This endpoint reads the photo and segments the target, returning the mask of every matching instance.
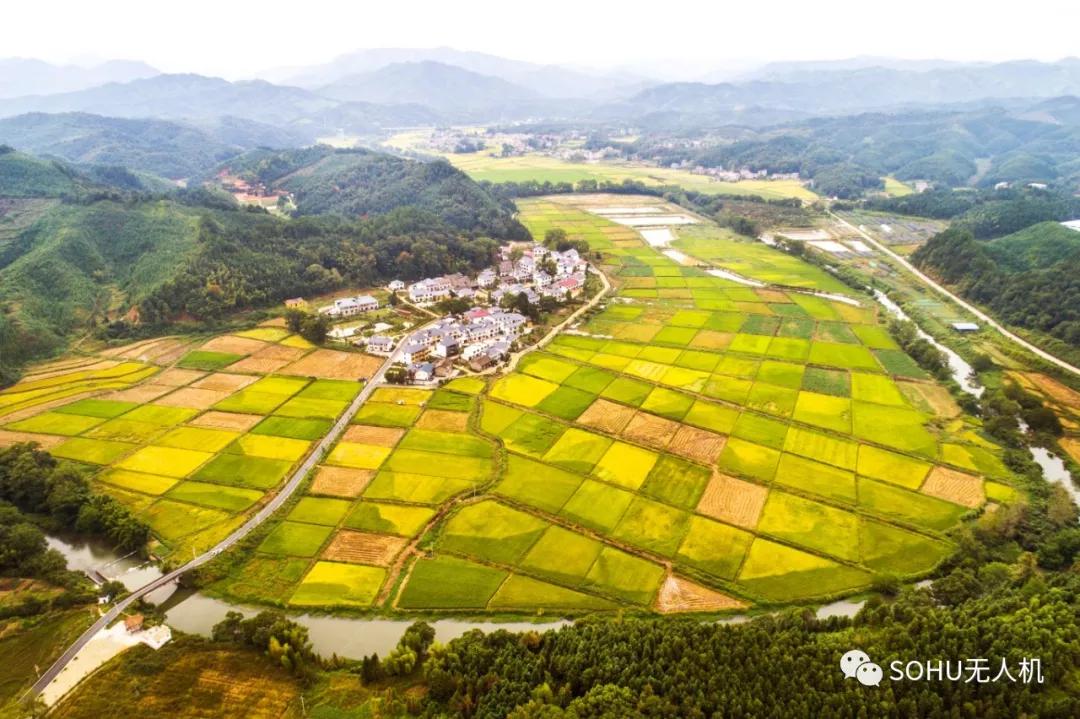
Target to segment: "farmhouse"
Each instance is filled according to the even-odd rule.
[[[427,344],[410,339],[402,349],[402,361],[409,366],[427,357],[430,353],[430,349]]]
[[[386,353],[390,353],[394,347],[394,342],[392,338],[384,335],[375,335],[367,339],[367,348],[369,352]]]
[[[306,302],[301,296],[296,298],[291,298],[285,300],[284,304],[286,308],[301,308],[306,306]]]
[[[399,280],[393,280],[387,285],[387,289],[392,292],[397,291],[404,290],[406,285],[403,281]]]
[[[431,380],[434,375],[434,365],[428,361],[417,365],[413,369],[413,380],[419,382],[426,382]]]
[[[459,342],[455,339],[448,337],[439,341],[434,348],[434,355],[441,358],[446,358],[456,356],[460,351],[460,347]]]
[[[425,303],[434,302],[450,296],[451,292],[451,287],[449,283],[442,278],[428,278],[415,283],[409,286],[408,291],[409,300],[414,303]]]
[[[379,301],[370,295],[363,295],[355,297],[336,299],[332,305],[320,308],[319,312],[327,315],[333,318],[350,317],[365,312],[375,310],[379,308]]]
[[[144,617],[142,614],[135,614],[125,618],[124,622],[125,630],[129,633],[135,633],[143,629]]]

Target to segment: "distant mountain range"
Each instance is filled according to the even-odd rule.
[[[437,111],[452,114],[499,114],[504,110],[535,103],[539,98],[538,93],[495,76],[481,74],[455,66],[433,61],[393,63],[374,71],[345,76],[316,90],[319,95],[347,102],[366,102],[380,104],[412,104],[425,105]]]
[[[43,95],[77,91],[112,82],[123,82],[150,77],[159,74],[158,70],[142,62],[114,60],[88,67],[70,65],[58,66],[37,59],[16,58],[0,58],[0,99],[34,94]]]
[[[629,94],[654,81],[637,74],[617,71],[592,73],[553,65],[545,65],[513,60],[488,54],[442,47],[422,49],[390,48],[361,50],[341,56],[328,63],[304,68],[283,68],[262,73],[264,79],[312,89],[331,85],[351,76],[372,73],[396,64],[433,62],[456,67],[474,73],[501,79],[548,98],[583,98],[605,100]]]
[[[954,105],[1012,98],[1041,98],[1080,94],[1080,59],[1069,59],[1056,63],[1027,61],[996,64],[937,67],[928,70],[876,67],[825,69],[800,69],[797,64],[765,75],[780,79],[758,79],[735,83],[669,83],[649,88],[620,103],[610,105],[602,109],[604,116],[641,117],[656,113],[676,113],[706,124],[726,121],[725,117],[738,108],[757,107],[796,114],[824,116],[878,110],[893,110],[932,105]]]
[[[686,127],[731,124],[761,126],[811,117],[992,101],[1080,95],[1080,60],[1069,59],[1054,63],[1027,61],[992,64],[962,64],[937,61],[892,61],[868,58],[827,63],[793,63],[765,66],[746,81],[709,84],[684,82],[648,85],[643,79],[626,76],[594,76],[553,66],[543,66],[442,48],[433,50],[372,50],[355,53],[315,68],[278,73],[296,84],[276,84],[263,80],[234,82],[192,74],[161,74],[67,92],[0,98],[0,117],[36,112],[82,112],[115,117],[142,117],[194,121],[232,117],[298,130],[309,138],[331,131],[359,132],[422,124],[550,119],[627,122]]]
[[[179,119],[202,119],[230,116],[283,125],[337,105],[335,101],[320,97],[303,89],[276,85],[263,81],[234,82],[192,74],[163,74],[123,83],[115,82],[84,90],[50,95],[34,95],[0,101],[0,116],[9,116],[31,112],[85,112],[116,117],[149,117]]]

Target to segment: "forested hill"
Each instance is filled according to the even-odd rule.
[[[63,198],[69,200],[84,200],[90,197],[100,197],[121,192],[165,192],[173,189],[171,184],[156,176],[130,170],[119,166],[98,164],[75,166],[60,160],[39,158],[16,150],[8,145],[0,144],[0,198]]]
[[[335,149],[324,146],[277,152],[258,149],[230,161],[220,169],[293,193],[300,215],[331,214],[354,217],[383,213],[400,206],[411,206],[436,214],[451,226],[461,230],[482,232],[498,237],[524,237],[524,231],[512,217],[513,207],[509,201],[496,199],[462,172],[444,161],[420,162],[362,149]]]
[[[1080,232],[1067,228],[1056,222],[1042,222],[1015,233],[989,241],[979,241],[967,227],[956,225],[934,237],[911,257],[916,265],[958,289],[966,297],[991,309],[1006,323],[1046,332],[1076,347],[1080,347]]]
[[[204,122],[200,126],[148,118],[117,118],[81,113],[44,114],[30,113],[0,120],[0,142],[30,153],[60,157],[74,163],[116,165],[173,179],[187,178],[204,172],[229,158],[256,147],[291,147],[303,144],[302,135],[249,120],[226,117]]]
[[[215,321],[239,310],[269,305],[291,296],[316,294],[347,286],[364,286],[396,276],[406,280],[447,272],[475,270],[492,262],[498,241],[518,226],[503,209],[473,183],[463,195],[448,194],[443,203],[457,202],[460,223],[505,230],[501,233],[462,232],[436,213],[439,203],[424,204],[403,190],[394,209],[392,196],[379,199],[382,213],[368,217],[313,216],[290,219],[239,207],[229,196],[206,189],[155,194],[98,183],[62,164],[8,151],[0,156],[0,355],[4,363],[0,370],[9,380],[21,364],[60,351],[73,334],[89,330],[121,336],[179,320]],[[472,222],[469,213],[480,200],[484,203]],[[132,326],[136,317],[143,329]]]
[[[1069,220],[1080,217],[1080,198],[1065,190],[1052,191],[1028,188],[1009,188],[1011,189],[969,191],[935,190],[892,198],[877,198],[867,201],[867,205],[872,209],[924,217],[953,220],[953,223],[971,231],[977,239],[988,239],[1014,233],[1040,222]]]

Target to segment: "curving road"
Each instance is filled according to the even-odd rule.
[[[400,345],[369,380],[329,431],[294,472],[283,488],[261,509],[230,535],[209,550],[169,573],[137,589],[116,604],[93,624],[48,668],[28,691],[31,696],[37,696],[52,682],[82,648],[100,631],[119,618],[124,610],[142,597],[178,579],[184,574],[208,562],[243,539],[267,519],[287,501],[344,430],[358,410],[381,382],[387,369],[400,358],[401,349]]]
[[[864,231],[829,210],[829,214],[837,221],[860,235],[876,249],[899,264],[935,291],[949,299],[994,329],[1007,339],[1049,362],[1073,374],[1080,376],[1080,368],[1066,362],[1012,333],[991,317],[949,291],[912,265],[909,261],[891,250]]]

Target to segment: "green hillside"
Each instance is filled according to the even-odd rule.
[[[1041,222],[1018,232],[991,241],[986,244],[986,249],[1001,270],[1009,272],[1022,272],[1050,268],[1064,261],[1076,261],[1080,252],[1080,231],[1073,230],[1057,222]]]
[[[33,197],[56,197],[76,194],[87,188],[88,183],[70,168],[60,162],[43,160],[15,151],[10,146],[0,146],[0,197],[28,198]]]
[[[294,154],[253,153],[244,171],[252,175],[280,176],[302,199],[301,212],[335,214],[284,219],[259,211],[241,210],[229,197],[203,190],[177,192],[168,196],[148,194],[140,178],[122,169],[85,174],[62,164],[11,151],[0,156],[0,355],[0,372],[9,377],[20,364],[58,352],[73,334],[109,327],[113,336],[164,328],[179,318],[216,321],[236,311],[277,303],[289,296],[318,294],[348,286],[364,286],[393,277],[412,279],[446,272],[475,270],[492,262],[498,241],[477,234],[503,239],[525,232],[504,207],[468,178],[444,164],[433,166],[370,153],[341,153],[319,148]],[[343,189],[339,198],[315,192],[314,177]],[[132,308],[138,308],[142,329],[120,321]]]
[[[990,308],[1007,323],[1048,333],[1076,347],[1080,347],[1080,233],[1053,222],[1041,222],[1018,232],[990,241],[978,241],[967,228],[954,226],[934,237],[912,256],[915,264],[957,288],[967,297]]]
[[[30,225],[15,235],[0,258],[0,349],[7,364],[50,354],[61,348],[72,331],[100,321],[142,299],[191,260],[196,247],[198,221],[196,210],[160,200],[132,205],[106,201],[88,205],[54,204],[34,216]]]
[[[410,206],[436,214],[450,226],[461,230],[481,232],[496,236],[523,236],[521,228],[511,219],[512,205],[497,200],[462,172],[443,161],[419,162],[361,149],[340,150],[319,146],[312,148],[276,152],[261,150],[246,154],[228,163],[230,172],[294,193],[299,213],[303,215],[332,214],[353,217],[384,213],[401,206]]]

